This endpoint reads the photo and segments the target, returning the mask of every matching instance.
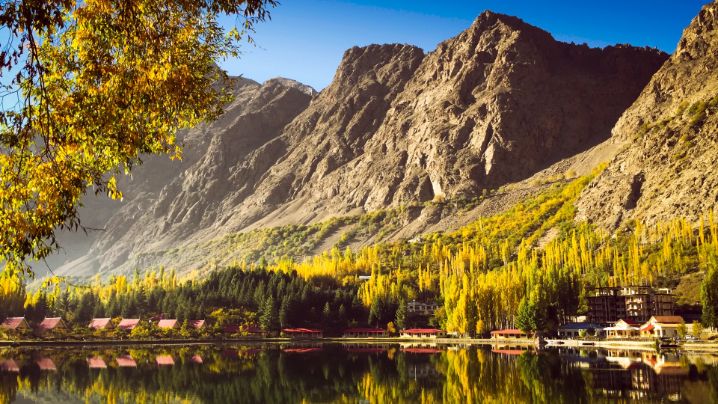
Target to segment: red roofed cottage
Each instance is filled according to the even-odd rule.
[[[157,322],[157,327],[163,329],[169,330],[170,329],[174,329],[178,328],[179,324],[178,320],[174,319],[162,319]]]
[[[130,331],[132,330],[139,325],[140,319],[122,319],[118,325],[118,328],[122,330]]]
[[[431,328],[415,328],[411,329],[406,329],[401,332],[401,336],[405,338],[413,338],[430,339],[443,337],[446,335],[445,331],[439,329]]]
[[[24,317],[8,317],[0,324],[0,328],[13,331],[27,330],[31,329]]]
[[[88,327],[95,330],[107,329],[112,328],[112,325],[111,318],[93,318],[89,324]]]

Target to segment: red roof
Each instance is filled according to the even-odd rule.
[[[156,358],[156,363],[161,366],[173,366],[175,363],[173,357],[170,355],[157,355]]]
[[[49,331],[59,327],[61,328],[64,327],[62,320],[59,316],[54,318],[46,318],[40,323],[36,327],[38,331]]]
[[[281,330],[283,333],[306,334],[314,334],[323,332],[321,330],[302,328],[286,328]]]
[[[644,331],[649,332],[653,330],[654,329],[654,325],[653,324],[649,324],[646,326],[641,328],[641,331]]]
[[[203,319],[201,320],[191,320],[189,323],[190,326],[195,329],[199,329],[203,328],[205,324],[205,320]]]
[[[157,327],[164,329],[171,329],[176,328],[178,324],[178,320],[174,319],[162,319],[157,322]]]
[[[135,328],[139,323],[141,319],[122,319],[118,325],[118,328],[122,330],[131,330]]]
[[[111,324],[111,318],[96,318],[92,319],[88,326],[88,327],[96,330],[108,328]]]
[[[124,355],[116,357],[116,360],[119,367],[137,367],[136,361],[129,355]]]
[[[351,333],[365,333],[378,334],[382,334],[386,333],[386,330],[378,328],[349,328],[344,330],[344,334]]]
[[[6,329],[11,330],[15,330],[18,328],[29,328],[29,327],[24,317],[7,317],[0,325],[0,327]]]
[[[0,371],[7,372],[12,372],[16,373],[20,371],[20,368],[16,361],[12,359],[9,359],[5,360],[0,360]]]
[[[50,358],[44,357],[37,360],[36,363],[40,369],[41,370],[54,371],[58,370],[57,369],[54,363]]]
[[[87,360],[89,368],[98,369],[103,369],[107,368],[107,366],[105,362],[101,357],[97,356],[95,357],[91,357],[87,358]]]
[[[195,353],[190,359],[191,362],[197,364],[201,364],[203,363],[203,359],[200,355],[196,354]]]
[[[444,331],[439,329],[431,328],[415,328],[411,329],[407,329],[402,331],[402,333],[407,334],[435,334],[444,333]]]
[[[491,331],[492,336],[493,335],[495,334],[500,335],[527,335],[527,333],[521,330],[517,329],[505,329],[501,330],[497,330]]]

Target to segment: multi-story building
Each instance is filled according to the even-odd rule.
[[[665,288],[655,288],[643,286],[632,286],[628,287],[611,287],[597,288],[588,298],[589,309],[588,322],[611,323],[621,319],[631,322],[644,322],[654,316],[674,315],[674,297],[670,290]]]

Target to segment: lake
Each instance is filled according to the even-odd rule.
[[[409,344],[368,345],[312,344],[257,344],[253,345],[195,345],[178,347],[24,348],[0,348],[0,403],[72,403],[77,402],[170,403],[423,403],[500,402],[569,403],[619,401],[718,403],[718,355],[567,349],[524,352],[517,348],[441,346]]]

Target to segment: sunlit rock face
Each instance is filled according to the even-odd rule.
[[[579,201],[579,219],[587,219],[603,227],[613,229],[633,219],[640,219],[648,223],[655,223],[682,216],[692,221],[697,220],[716,207],[718,200],[718,172],[715,165],[718,160],[718,1],[705,6],[684,32],[675,52],[654,76],[635,102],[624,112],[613,130],[614,142],[623,143],[624,149],[610,163],[607,169],[589,185]]]
[[[236,231],[294,223],[311,223],[335,216],[439,199],[481,195],[481,191],[524,179],[552,164],[606,140],[620,115],[634,100],[667,56],[655,50],[622,46],[597,49],[554,41],[551,35],[514,17],[485,12],[465,31],[428,54],[410,45],[374,45],[347,49],[331,84],[319,93],[291,80],[275,79],[261,85],[246,80],[238,89],[239,98],[219,121],[188,132],[185,136],[188,160],[175,166],[153,161],[136,171],[125,194],[133,195],[133,184],[151,182],[122,204],[84,257],[61,268],[61,273],[87,274],[158,265],[154,252],[205,241]]]

